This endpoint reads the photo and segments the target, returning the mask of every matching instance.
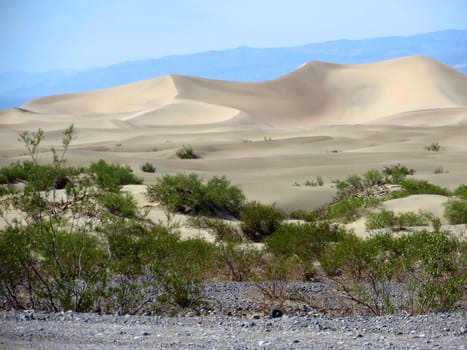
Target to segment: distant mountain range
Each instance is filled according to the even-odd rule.
[[[234,49],[218,51],[211,51],[186,55],[169,56],[161,58],[127,62],[109,66],[78,71],[54,71],[43,73],[9,72],[0,74],[0,109],[18,106],[32,99],[51,95],[100,89],[120,85],[170,74],[178,74],[215,79],[248,82],[271,80],[292,71],[302,64],[309,61],[324,61],[345,64],[353,64],[375,62],[399,57],[415,55],[429,56],[467,74],[467,30],[448,30],[404,37],[387,37],[359,40],[341,40],[291,47],[269,48],[257,48],[241,47]]]

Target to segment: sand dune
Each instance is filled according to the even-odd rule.
[[[286,209],[313,209],[331,200],[335,192],[333,181],[353,173],[361,174],[369,169],[400,163],[416,169],[417,176],[452,189],[467,180],[467,76],[427,57],[408,57],[389,61],[358,65],[342,65],[310,61],[288,75],[262,83],[237,83],[173,75],[104,90],[47,97],[31,101],[18,108],[0,111],[0,165],[26,157],[25,149],[17,140],[20,131],[42,129],[46,131],[46,138],[41,149],[41,162],[50,161],[50,147],[60,145],[62,129],[74,122],[77,134],[68,154],[70,164],[87,164],[100,158],[130,166],[150,184],[163,174],[194,171],[207,178],[216,175],[224,175],[243,188],[248,198],[278,205]],[[179,160],[175,152],[183,145],[192,145],[203,158],[198,160]],[[142,173],[140,165],[149,161],[157,166],[156,174]],[[313,180],[320,175],[324,181],[323,187],[304,186],[308,180]],[[435,141],[441,145],[441,152],[427,152],[424,147]],[[435,201],[439,212],[441,204]],[[443,172],[433,173],[441,167]]]

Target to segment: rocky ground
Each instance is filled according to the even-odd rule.
[[[149,315],[145,316],[126,315],[120,316],[70,312],[52,313],[33,311],[0,311],[0,349],[168,349],[255,349],[259,348],[286,349],[464,349],[467,341],[465,312],[413,316],[403,315],[379,317],[364,316],[354,317],[334,317],[341,301],[330,300],[326,285],[318,281],[314,283],[268,286],[267,292],[275,291],[278,296],[290,295],[301,296],[293,302],[273,301],[264,298],[264,293],[252,284],[236,283],[211,283],[205,286],[204,294],[210,306],[193,311],[186,311],[175,317]],[[271,317],[271,307],[279,307],[285,313],[280,317]],[[326,313],[317,306],[336,305],[336,310]],[[311,294],[319,297],[305,300],[303,296]]]

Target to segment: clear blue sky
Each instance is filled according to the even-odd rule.
[[[18,70],[38,72],[65,68],[80,69],[96,66],[104,66],[125,61],[160,57],[168,55],[232,48],[240,46],[265,47],[290,46],[345,38],[352,39],[396,35],[406,35],[448,29],[467,29],[467,0],[255,0],[62,0],[0,0],[0,72]]]

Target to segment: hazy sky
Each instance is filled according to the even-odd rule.
[[[159,57],[168,55],[231,48],[240,46],[265,47],[290,46],[345,38],[352,39],[394,35],[406,35],[446,29],[467,29],[467,0],[231,0],[20,0],[0,0],[0,72],[20,70],[37,72],[65,68],[81,69],[96,66],[103,66],[124,61]]]

